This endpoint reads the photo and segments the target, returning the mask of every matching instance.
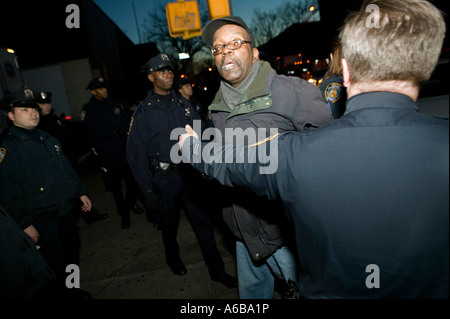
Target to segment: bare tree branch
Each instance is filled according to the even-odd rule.
[[[318,4],[318,0],[294,0],[291,2],[284,2],[274,10],[268,11],[263,11],[260,9],[254,9],[254,16],[250,28],[254,35],[257,47],[271,40],[293,24],[306,22],[311,20],[312,13],[308,10],[312,6],[316,7],[314,12],[317,12]]]

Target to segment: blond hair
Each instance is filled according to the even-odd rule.
[[[341,42],[343,58],[347,61],[350,72],[350,79],[351,83],[378,81],[388,81],[395,80],[410,81],[419,86],[429,79],[439,57],[445,33],[445,24],[442,12],[429,2],[425,0],[372,0],[364,2],[360,11],[352,13],[348,16],[339,36]]]

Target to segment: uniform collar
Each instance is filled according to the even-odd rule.
[[[408,96],[403,94],[390,92],[368,92],[355,95],[346,101],[346,109],[345,114],[362,109],[377,108],[395,108],[410,109],[415,111],[419,111],[417,104]]]
[[[32,138],[37,139],[35,138],[39,139],[41,135],[41,131],[37,128],[30,130],[15,126],[12,126],[10,129],[12,133],[14,133],[21,137],[21,138],[26,139]]]

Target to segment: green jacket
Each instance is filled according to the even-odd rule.
[[[269,129],[276,129],[280,133],[288,131],[301,131],[306,127],[317,127],[333,120],[330,110],[323,100],[319,88],[297,77],[290,77],[276,74],[268,62],[261,62],[259,73],[244,94],[236,107],[232,111],[225,103],[220,89],[209,108],[214,126],[220,131],[221,137],[215,136],[217,141],[233,142],[233,136],[227,136],[225,129],[228,128],[245,130],[250,129],[255,129],[256,141],[247,140],[245,144],[252,144],[273,134]],[[237,239],[244,242],[254,260],[260,260],[265,258],[282,246],[286,244],[289,223],[286,222],[281,206],[278,202],[268,201],[249,192],[234,188],[224,188],[219,195],[229,201],[225,206],[223,213],[223,219]],[[257,128],[266,129],[265,135],[260,135]]]
[[[0,202],[20,227],[24,229],[33,224],[70,213],[80,202],[79,198],[87,193],[86,188],[62,152],[59,142],[52,136],[38,129],[32,130],[26,130],[16,127],[12,127],[7,134],[3,135],[0,141]]]
[[[232,111],[225,103],[220,89],[209,108],[214,126],[223,133],[225,128],[240,128],[244,129],[251,128],[277,128],[278,132],[293,131],[302,131],[304,126],[320,126],[333,120],[330,109],[323,101],[320,90],[315,86],[297,77],[278,75],[268,62],[261,62],[261,67],[258,75],[245,93],[236,107]]]

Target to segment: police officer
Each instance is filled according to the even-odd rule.
[[[83,291],[70,289],[65,286],[66,275],[65,270],[68,264],[79,264],[79,254],[80,243],[76,221],[73,211],[80,206],[85,213],[91,209],[91,202],[87,195],[87,190],[63,153],[61,146],[55,138],[37,128],[39,121],[39,114],[38,107],[34,100],[32,91],[24,90],[7,96],[1,103],[8,113],[8,117],[13,124],[7,133],[0,140],[0,203],[8,212],[17,224],[32,240],[36,244],[40,246],[39,250],[44,258],[55,274],[55,280],[47,292],[56,297],[72,296],[76,293],[80,297],[88,297],[91,295]]]
[[[342,68],[341,62],[342,58],[342,50],[341,45],[338,39],[335,39],[333,43],[333,51],[330,55],[330,63],[327,71],[323,78],[319,88],[321,90],[324,101],[331,109],[333,117],[336,119],[340,118],[345,112],[345,107],[347,100],[347,94],[346,89],[343,83]]]
[[[15,222],[0,204],[0,233],[4,236],[0,236],[0,272],[0,300],[11,299],[27,299],[33,297],[37,292],[48,284],[54,278],[54,274],[37,249],[32,240]]]
[[[175,164],[170,155],[172,149],[176,148],[177,139],[171,139],[171,131],[177,128],[183,128],[187,123],[191,123],[195,120],[200,121],[200,117],[191,103],[184,99],[172,89],[174,80],[173,68],[168,56],[162,53],[151,58],[143,67],[143,71],[147,74],[149,81],[153,83],[154,88],[149,91],[145,99],[134,112],[127,145],[127,159],[142,191],[148,207],[156,202],[156,196],[161,200],[161,219],[160,223],[167,264],[175,275],[184,275],[187,271],[180,257],[179,247],[176,239],[179,220],[180,209],[183,204],[196,235],[206,264],[212,280],[220,282],[230,288],[237,286],[237,280],[225,272],[224,263],[216,245],[211,221],[205,212],[198,207],[198,194],[191,191],[184,186],[183,178],[188,174],[195,173],[197,177],[202,176],[191,170],[191,166]]]
[[[125,229],[130,227],[130,209],[137,214],[142,214],[143,210],[137,205],[138,193],[139,190],[133,176],[125,157],[126,145],[130,118],[126,114],[120,102],[114,99],[109,97],[105,81],[101,76],[93,79],[88,85],[86,89],[90,90],[92,94],[90,101],[82,107],[81,119],[91,144],[97,154],[103,174],[103,179],[106,189],[112,193],[117,209],[118,214],[121,216],[121,227]],[[126,181],[126,193],[124,197],[122,188],[122,178]]]
[[[52,92],[39,92],[33,92],[35,100],[39,107],[40,113],[40,118],[38,128],[56,138],[60,143],[64,154],[71,164],[74,169],[76,170],[77,159],[75,145],[72,141],[67,127],[56,114],[52,106]],[[109,214],[99,214],[93,206],[90,211],[86,213],[79,211],[77,215],[80,215],[86,223],[90,224],[107,218]]]
[[[182,77],[175,82],[174,87],[177,92],[184,98],[188,100],[192,104],[193,104],[196,110],[200,115],[202,120],[208,127],[212,127],[213,125],[209,117],[208,110],[199,99],[195,98],[194,94],[193,87],[190,80],[186,77]]]

